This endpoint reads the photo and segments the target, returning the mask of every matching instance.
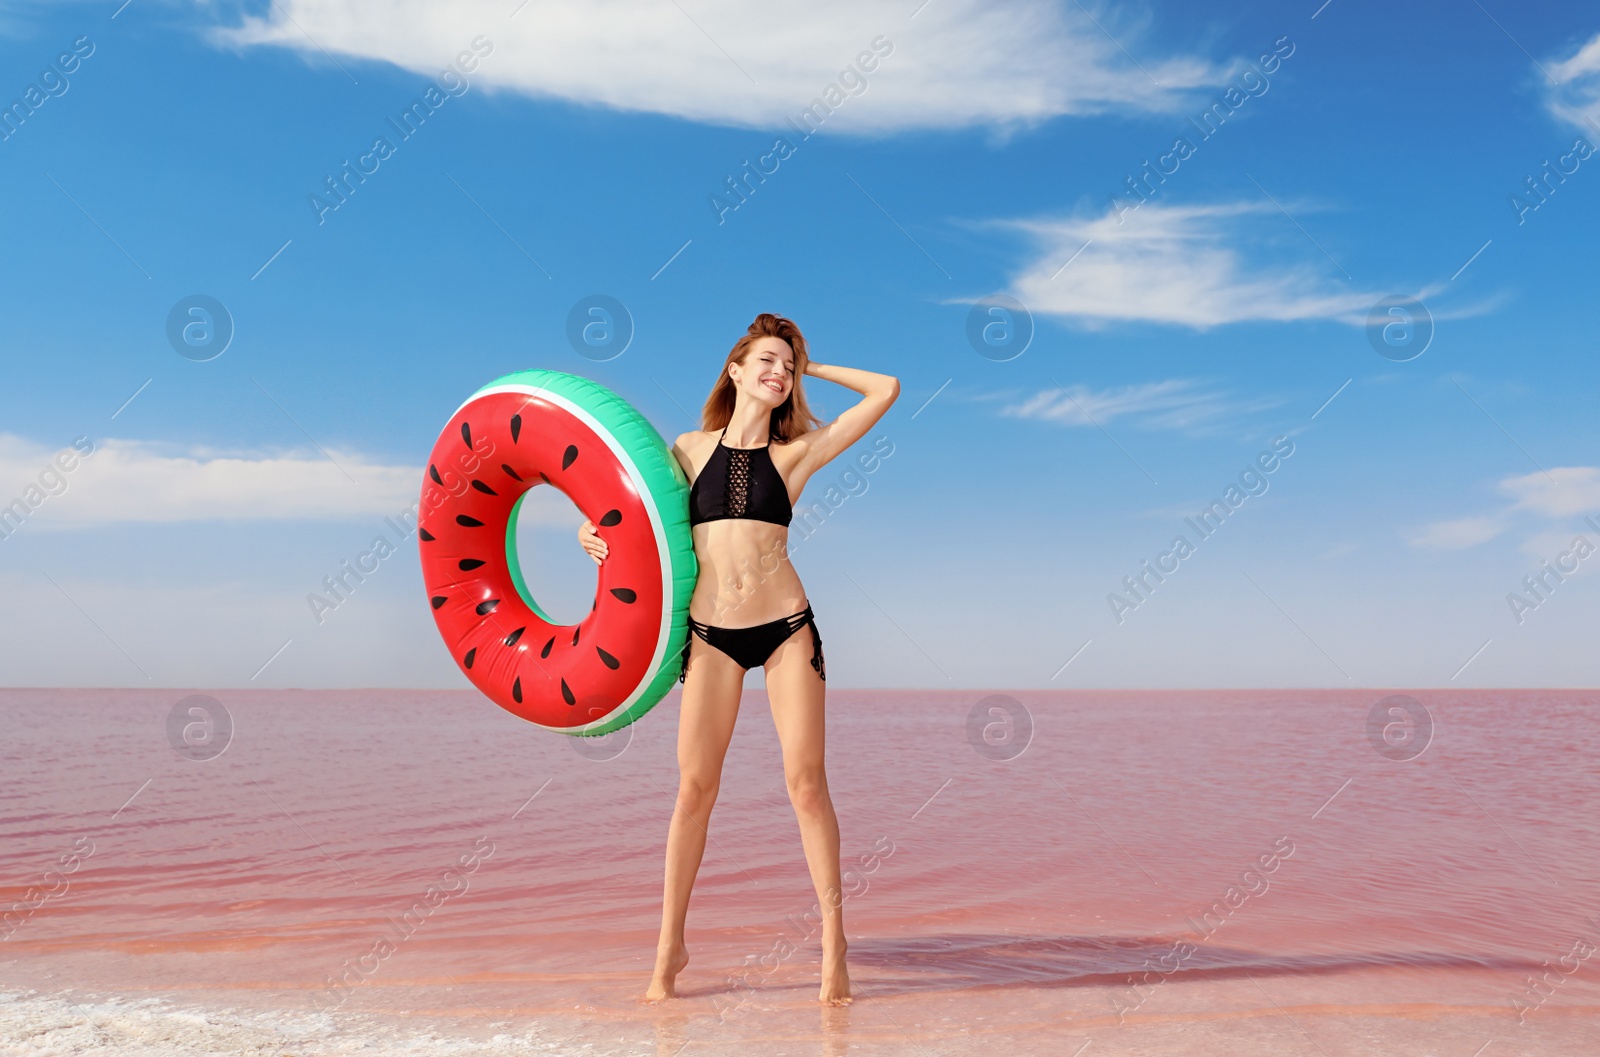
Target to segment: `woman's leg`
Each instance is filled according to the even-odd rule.
[[[731,658],[692,635],[690,659],[681,697],[678,744],[680,779],[667,842],[662,921],[655,971],[645,998],[648,1002],[675,996],[675,977],[688,962],[684,931],[690,893],[704,852],[710,815],[718,792],[723,761],[735,725],[745,672]]]
[[[851,1002],[850,985],[845,963],[846,943],[843,923],[839,828],[824,769],[825,726],[824,722],[825,682],[812,662],[815,651],[812,626],[802,626],[770,657],[765,667],[768,694],[782,750],[787,789],[799,824],[803,846],[823,920],[821,1001],[835,1006]]]

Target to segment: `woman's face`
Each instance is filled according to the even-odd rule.
[[[765,335],[753,342],[741,363],[732,364],[729,369],[735,385],[749,398],[774,409],[788,399],[794,384],[794,355],[788,343],[780,338]]]

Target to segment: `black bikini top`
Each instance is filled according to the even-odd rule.
[[[711,520],[744,518],[788,526],[792,518],[792,508],[785,484],[770,455],[770,435],[767,447],[749,449],[731,448],[723,444],[720,432],[718,442],[711,456],[692,484],[689,501],[691,526]]]

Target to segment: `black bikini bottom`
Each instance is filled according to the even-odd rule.
[[[777,648],[801,628],[809,624],[812,631],[814,651],[811,664],[825,682],[825,671],[820,634],[811,608],[809,604],[801,612],[763,624],[742,628],[724,628],[701,623],[690,616],[689,623],[692,632],[710,645],[720,650],[746,670],[764,665]],[[692,640],[685,642],[680,682],[685,680]]]

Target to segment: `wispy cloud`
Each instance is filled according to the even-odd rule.
[[[1457,550],[1466,549],[1494,539],[1505,531],[1508,526],[1507,518],[1499,515],[1484,515],[1434,522],[1409,533],[1406,538],[1413,546],[1434,549]]]
[[[1336,281],[1336,268],[1269,202],[1238,201],[1196,205],[1149,203],[1120,215],[1110,207],[1100,216],[1003,220],[992,223],[1024,232],[1034,241],[1034,256],[1012,279],[1013,294],[1033,312],[1062,316],[1092,325],[1121,320],[1166,323],[1203,329],[1231,322],[1330,319],[1362,325],[1371,306],[1388,291],[1352,291]]]
[[[28,531],[130,522],[172,522],[213,520],[334,521],[395,516],[419,500],[425,467],[384,464],[358,452],[338,450],[322,452],[227,453],[126,439],[103,439],[68,472],[48,472],[58,451],[13,435],[0,434],[0,508],[19,500],[30,507],[24,520]],[[570,503],[542,505],[524,504],[532,522],[566,524],[561,515],[570,511],[573,527],[581,520]]]
[[[1514,507],[1528,509],[1552,518],[1570,516],[1600,510],[1600,467],[1586,466],[1552,467],[1548,473],[1541,471],[1506,478],[1499,482],[1499,489],[1515,498]]]
[[[1518,513],[1526,511],[1548,519],[1563,519],[1600,510],[1600,466],[1568,466],[1503,478],[1496,483],[1497,490],[1514,498],[1498,510],[1490,513],[1434,522],[1408,533],[1406,538],[1413,546],[1442,549],[1466,549],[1494,539],[1510,529]]]
[[[1077,383],[1063,388],[1052,385],[1025,399],[1002,407],[1000,415],[1055,422],[1067,426],[1103,426],[1119,418],[1127,418],[1142,429],[1211,432],[1248,414],[1283,404],[1283,399],[1268,397],[1242,398],[1210,387],[1206,382],[1188,379],[1170,379],[1098,390]]]
[[[620,110],[658,113],[710,124],[772,129],[820,96],[854,57],[883,35],[894,47],[861,88],[871,105],[845,106],[822,127],[832,132],[879,133],[905,129],[1031,125],[1060,115],[1179,111],[1194,100],[1188,90],[1222,85],[1239,64],[1190,55],[1162,56],[1140,39],[1143,26],[1106,7],[1025,0],[940,0],[920,8],[904,0],[773,1],[754,7],[740,0],[698,0],[682,4],[660,0],[534,0],[519,10],[514,0],[457,0],[449,4],[399,0],[281,0],[214,34],[218,42],[236,46],[271,45],[299,50],[312,62],[327,62],[324,53],[386,62],[430,77],[479,33],[495,46],[469,78],[482,86]]]
[[[1547,60],[1541,65],[1558,84],[1546,83],[1546,106],[1555,117],[1580,129],[1593,143],[1600,132],[1600,32],[1567,57],[1557,60]]]

